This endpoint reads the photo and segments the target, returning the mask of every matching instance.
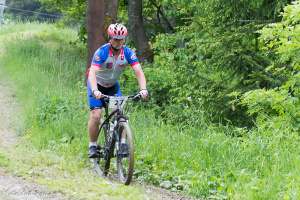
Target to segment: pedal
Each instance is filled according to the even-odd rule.
[[[90,158],[90,161],[92,164],[99,163],[99,160],[101,159],[97,158]]]

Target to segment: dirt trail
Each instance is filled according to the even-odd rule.
[[[52,193],[47,190],[47,188],[21,179],[21,178],[14,177],[6,174],[2,171],[1,173],[0,171],[0,199],[3,200],[63,200],[68,198],[63,197],[63,195],[59,193]]]
[[[4,81],[0,81],[0,148],[9,148],[16,143],[17,138],[16,133],[16,122],[18,122],[17,117],[19,108],[15,100],[15,96],[12,93],[8,86],[9,85],[2,82]]]

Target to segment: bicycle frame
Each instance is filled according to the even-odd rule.
[[[100,126],[99,130],[99,134],[105,124],[108,124],[109,126],[109,123],[113,117],[116,117],[117,122],[116,126],[116,128],[119,123],[121,118],[122,119],[126,121],[129,119],[124,115],[123,109],[121,109],[121,107],[119,103],[117,104],[117,108],[110,113],[109,114],[109,110],[108,105],[110,96],[105,96],[104,98],[105,106],[104,104],[105,111],[105,115],[104,117],[105,119]],[[140,96],[139,94],[137,95],[128,96],[128,99],[133,99],[140,98]],[[107,128],[109,128],[108,126]]]

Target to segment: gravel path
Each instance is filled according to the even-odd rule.
[[[8,85],[3,83],[4,82],[0,82],[0,147],[3,148],[8,148],[14,144],[16,143],[17,136],[16,135],[16,124],[18,121],[16,117],[13,116],[17,116],[19,108],[15,100],[15,96],[13,95],[9,89]]]
[[[14,177],[6,174],[2,171],[1,173],[0,171],[0,199],[3,200],[64,200],[68,198],[64,198],[62,194],[58,193],[53,193],[48,191],[47,188],[33,183],[29,183],[29,182],[17,177]]]

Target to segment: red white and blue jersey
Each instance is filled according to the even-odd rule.
[[[111,48],[111,44],[107,43],[99,48],[95,53],[92,60],[92,65],[97,67],[99,69],[96,73],[96,77],[97,83],[105,87],[110,87],[116,83],[120,76],[123,71],[129,63],[132,67],[139,63],[138,59],[136,55],[131,49],[124,45],[120,50],[120,52],[118,56],[117,57],[113,55],[113,52]]]

